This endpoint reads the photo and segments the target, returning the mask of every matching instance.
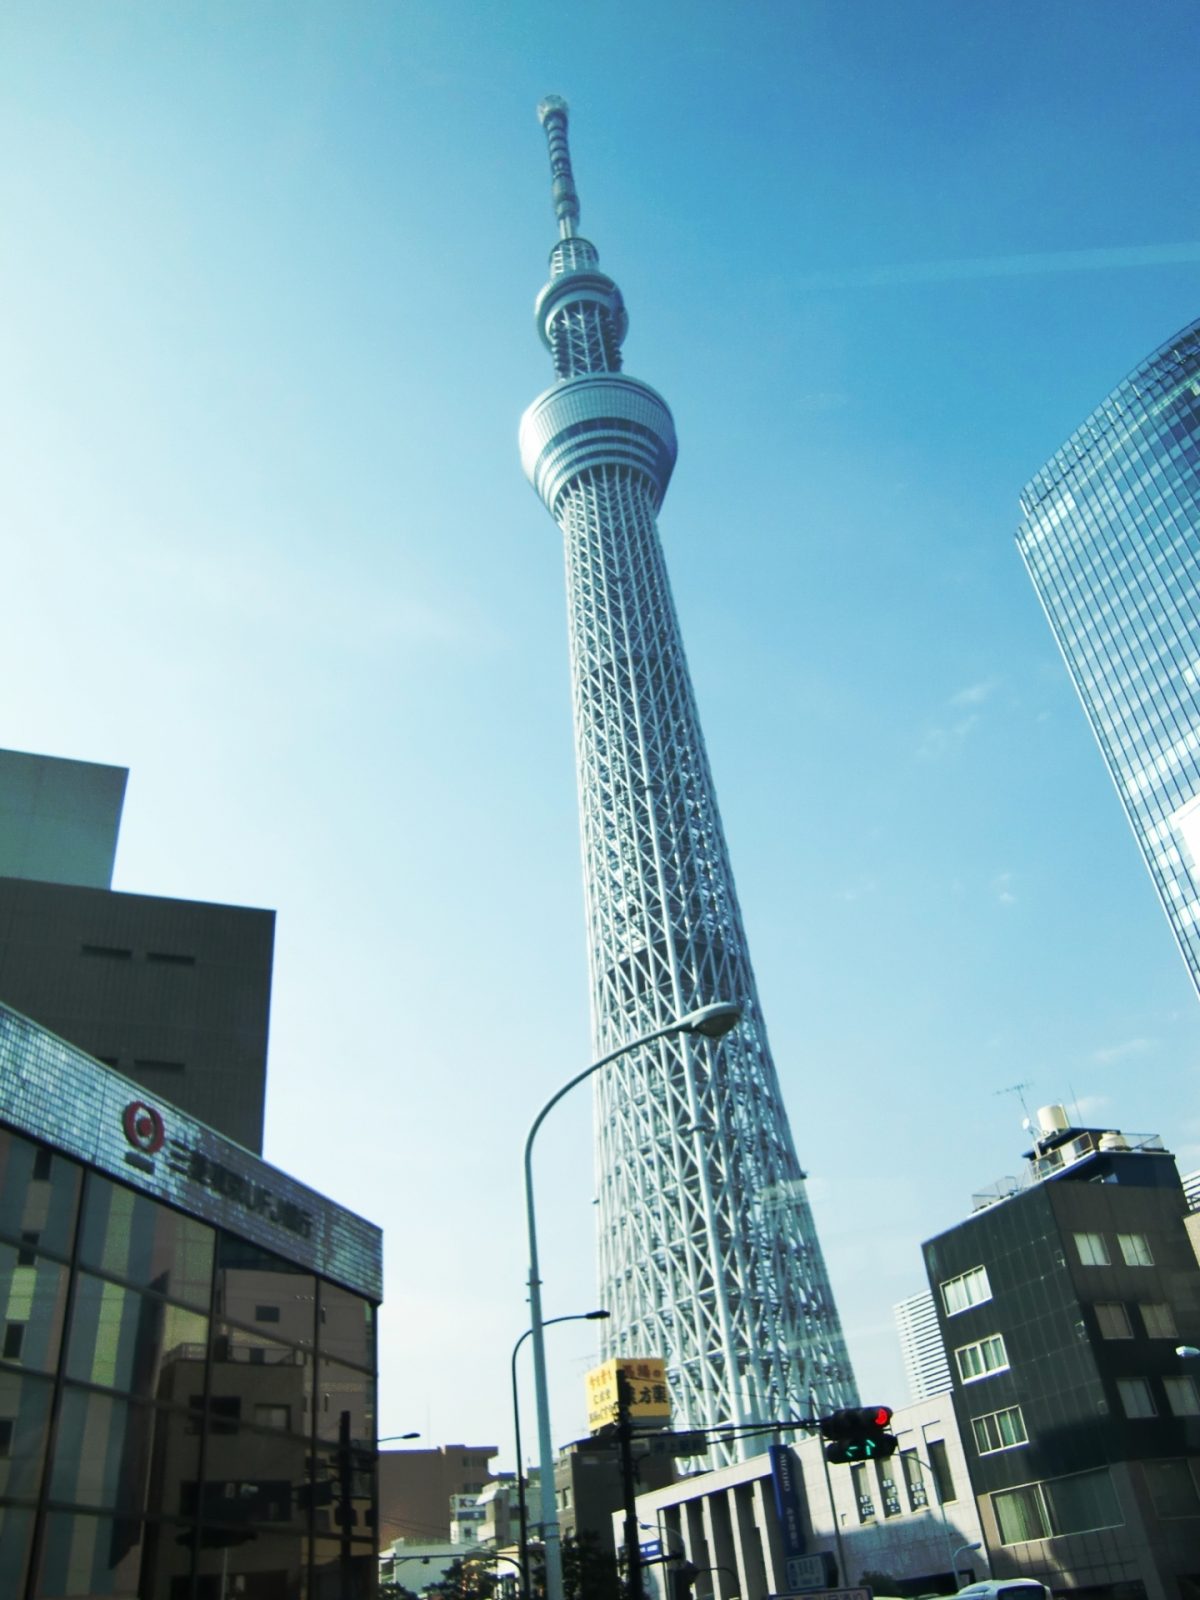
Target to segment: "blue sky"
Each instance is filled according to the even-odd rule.
[[[525,1324],[519,1148],[540,1103],[588,1059],[587,996],[559,538],[517,465],[516,419],[551,376],[530,315],[554,233],[537,99],[567,96],[584,225],[630,305],[626,364],[672,404],[682,452],[661,522],[777,1064],[865,1398],[905,1399],[890,1306],[922,1285],[919,1242],[962,1217],[973,1193],[1018,1166],[1025,1103],[1072,1099],[1101,1122],[1162,1135],[1186,1168],[1200,1166],[1200,1011],[1013,544],[1020,486],[1131,366],[1196,314],[1200,240],[1187,180],[1194,152],[1194,7],[1108,3],[540,3],[32,3],[0,15],[0,525],[5,543],[0,745],[131,766],[116,887],[278,908],[267,1155],[386,1226],[381,1431],[510,1446],[507,1353]],[[547,1315],[595,1304],[587,1095],[557,1111],[540,1160]],[[553,1333],[555,1433],[581,1431],[588,1330]]]

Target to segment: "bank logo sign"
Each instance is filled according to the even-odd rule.
[[[157,1109],[142,1101],[132,1101],[124,1107],[121,1118],[124,1135],[131,1149],[124,1153],[125,1162],[150,1176],[155,1174],[155,1156],[166,1147],[165,1165],[169,1171],[305,1239],[312,1238],[314,1223],[312,1213],[292,1201],[281,1198],[267,1185],[224,1164],[185,1140],[168,1136],[163,1117]]]

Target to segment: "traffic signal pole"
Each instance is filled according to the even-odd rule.
[[[620,1455],[623,1503],[625,1512],[624,1531],[626,1554],[626,1584],[627,1600],[644,1600],[640,1539],[636,1507],[636,1491],[631,1410],[632,1391],[622,1369],[617,1367],[618,1401],[617,1432]]]
[[[837,1553],[839,1585],[845,1585],[848,1580],[848,1572],[846,1566],[840,1526],[833,1494],[828,1460],[822,1444],[821,1455],[829,1509]],[[814,1414],[813,1421],[820,1439],[820,1421],[817,1415],[817,1401],[815,1390],[810,1390],[810,1407]]]

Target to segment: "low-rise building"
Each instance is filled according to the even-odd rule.
[[[1187,1205],[1174,1160],[1157,1138],[1071,1125],[1061,1105],[1041,1109],[1023,1175],[977,1197],[975,1214],[924,1245],[926,1267],[954,1380],[954,1400],[994,1576],[1036,1577],[1058,1593],[1098,1600],[1173,1600],[1200,1592],[1200,1391],[1185,1351],[1200,1345],[1200,1268],[1185,1226]]]

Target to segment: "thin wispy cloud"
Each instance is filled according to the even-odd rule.
[[[1013,874],[1009,871],[1003,871],[993,878],[991,886],[997,901],[1003,905],[1015,904],[1017,899],[1012,887]]]
[[[979,723],[979,716],[973,713],[946,725],[934,725],[927,730],[918,747],[918,755],[923,758],[934,759],[941,757],[961,745]]]
[[[1157,1046],[1157,1040],[1141,1037],[1137,1037],[1093,1051],[1091,1058],[1098,1065],[1110,1065],[1148,1053]]]
[[[999,679],[992,677],[962,688],[951,697],[949,704],[954,707],[963,707],[980,705],[992,694],[999,685]]]
[[[917,285],[1080,272],[1119,270],[1200,263],[1200,241],[1171,244],[1110,247],[977,258],[963,258],[827,271],[800,276],[801,290],[844,289]]]

